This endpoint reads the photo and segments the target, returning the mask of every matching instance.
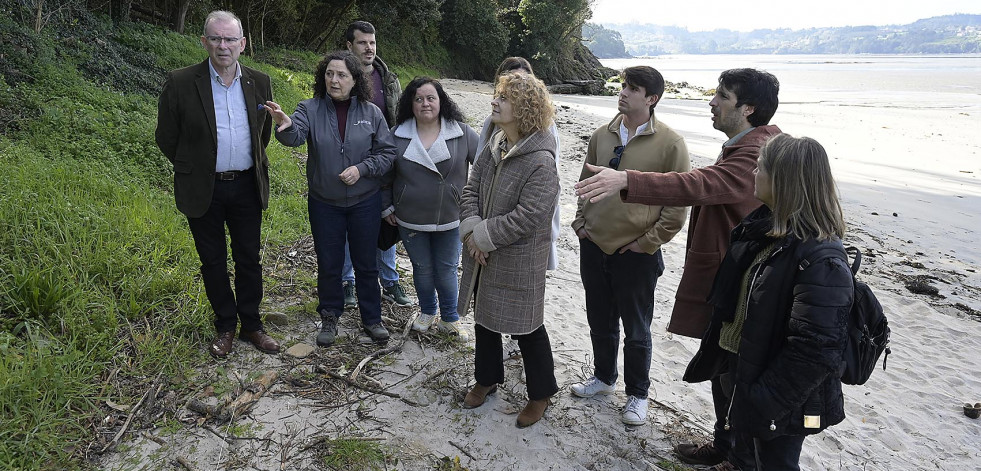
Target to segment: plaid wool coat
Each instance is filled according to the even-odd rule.
[[[461,241],[471,237],[478,247],[488,255],[486,266],[480,266],[464,247],[462,275],[458,303],[459,312],[465,316],[472,301],[476,323],[497,333],[518,335],[531,333],[543,324],[546,270],[550,248],[551,220],[558,197],[559,183],[555,162],[555,139],[546,129],[529,135],[507,152],[502,151],[502,144],[506,139],[502,130],[492,137],[491,145],[485,146],[476,160],[461,196]]]

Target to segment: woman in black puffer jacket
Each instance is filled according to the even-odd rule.
[[[687,368],[684,379],[689,382],[704,382],[720,371],[731,400],[726,426],[735,431],[736,442],[723,469],[797,470],[804,437],[841,422],[844,417],[841,381],[848,317],[853,295],[853,283],[840,240],[846,228],[826,152],[816,140],[776,135],[761,149],[756,180],[756,197],[765,204],[746,217],[731,233],[731,246],[717,274],[710,297],[714,309],[712,322],[702,339],[700,349]],[[838,247],[843,255],[808,263],[817,250]]]

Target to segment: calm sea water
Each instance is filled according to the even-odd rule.
[[[855,105],[968,109],[981,109],[981,54],[959,55],[914,56],[908,55],[668,55],[646,58],[601,60],[604,65],[616,69],[637,65],[649,65],[659,70],[669,82],[686,82],[706,88],[714,88],[721,70],[740,67],[751,67],[766,70],[774,74],[781,82],[781,101],[804,101],[839,102]]]

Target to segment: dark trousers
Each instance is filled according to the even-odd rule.
[[[188,218],[188,222],[201,263],[201,272],[207,296],[216,316],[215,326],[218,333],[235,331],[240,318],[243,331],[255,331],[263,328],[259,313],[259,304],[263,294],[260,258],[260,231],[262,216],[261,204],[253,174],[245,174],[232,181],[216,181],[211,203],[206,213],[198,218]],[[235,291],[233,295],[227,267],[226,224],[231,242],[232,258],[234,262]]]
[[[554,373],[554,365],[549,338],[544,325],[526,335],[510,335],[518,342],[524,365],[529,400],[539,400],[549,398],[557,392],[558,388]],[[475,380],[480,385],[489,386],[505,382],[504,369],[502,335],[475,323]]]
[[[766,440],[755,438],[751,434],[730,430],[726,433],[731,437],[732,444],[727,453],[728,461],[743,471],[799,471],[799,460],[805,436],[799,435],[785,435]],[[719,384],[719,388],[725,396],[725,405],[728,410],[734,389],[733,379],[738,361],[738,355],[729,352],[728,359],[729,370],[717,378]],[[721,418],[724,426],[727,410],[722,410]],[[719,402],[716,402],[716,414],[720,412]],[[713,398],[715,395],[715,380],[713,380]],[[716,432],[716,441],[720,437]],[[715,424],[718,430],[719,424]]]
[[[743,449],[748,450],[744,458],[738,456],[734,462],[731,455],[729,461],[738,467],[742,471],[800,471],[799,461],[805,435],[783,435],[768,440],[764,440],[737,432],[735,438],[735,449]]]
[[[617,358],[620,340],[620,325],[622,321],[624,333],[624,372],[625,392],[629,395],[642,398],[647,398],[650,383],[649,374],[652,352],[650,326],[652,321],[654,305],[654,292],[658,277],[663,273],[664,265],[661,251],[649,254],[631,252],[606,254],[594,243],[587,239],[581,239],[581,275],[586,297],[586,311],[594,357],[594,375],[606,384],[614,384],[617,378]]]
[[[308,205],[312,234],[318,262],[318,290],[319,298],[318,313],[325,310],[338,317],[343,311],[343,297],[342,272],[345,256],[345,240],[349,243],[350,254],[355,273],[355,281],[359,310],[363,324],[369,325],[381,322],[381,296],[378,284],[378,270],[376,262],[377,241],[381,219],[381,193],[377,192],[365,200],[348,207],[336,206],[308,197]]]
[[[727,415],[729,410],[730,400],[729,394],[723,386],[722,381],[722,375],[711,378],[711,389],[716,418],[714,429],[713,445],[721,454],[726,454],[732,449],[733,443],[733,435],[731,431],[725,429]]]

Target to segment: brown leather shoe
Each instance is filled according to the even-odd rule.
[[[234,332],[232,331],[218,333],[219,334],[212,342],[209,348],[209,353],[216,358],[224,358],[232,351]]]
[[[251,332],[241,331],[238,339],[249,342],[255,346],[259,350],[265,353],[277,353],[281,350],[279,344],[271,337],[262,330]]]
[[[472,409],[481,406],[485,401],[487,395],[494,393],[497,389],[497,384],[490,386],[483,386],[478,383],[474,385],[472,389],[467,394],[462,405],[466,409]]]
[[[524,409],[518,414],[516,424],[518,428],[525,428],[538,422],[543,416],[546,409],[551,403],[550,398],[538,400],[529,400]]]

